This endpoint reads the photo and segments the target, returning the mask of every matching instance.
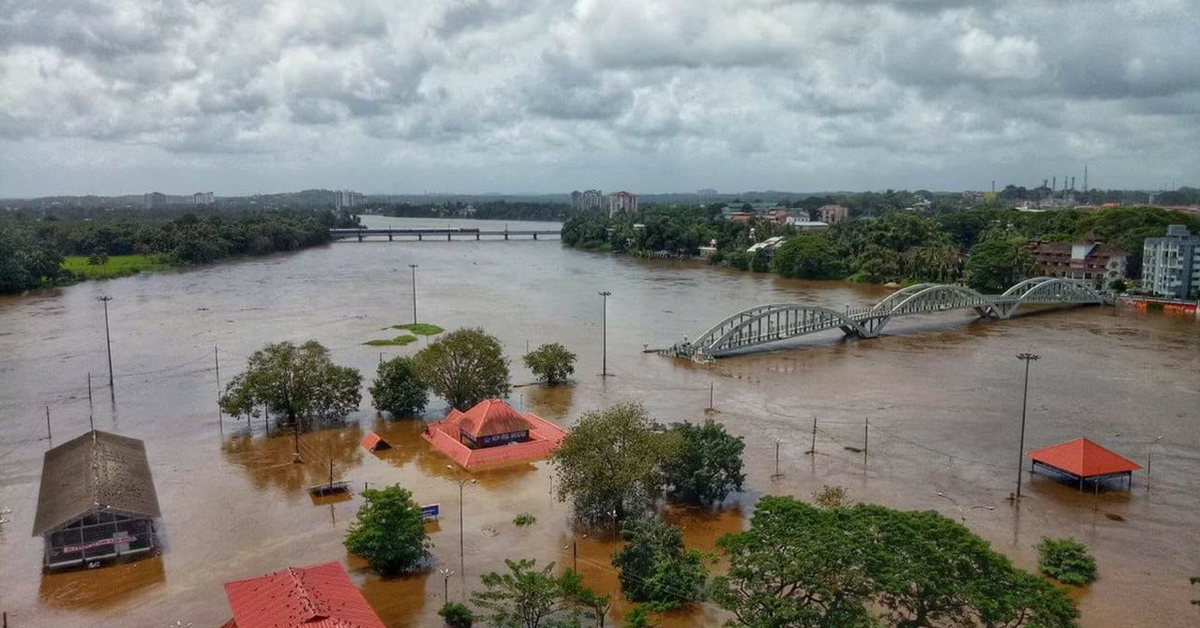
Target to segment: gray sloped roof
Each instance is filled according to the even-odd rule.
[[[33,534],[37,536],[74,521],[94,510],[108,510],[131,516],[157,519],[161,514],[143,442],[136,439],[94,430],[51,449],[45,454]]]

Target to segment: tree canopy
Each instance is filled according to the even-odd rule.
[[[434,393],[443,398],[454,408],[464,410],[487,398],[506,397],[510,391],[508,363],[504,356],[499,340],[478,328],[464,328],[446,334],[416,354],[414,361],[415,371],[421,381],[425,382]]]
[[[294,424],[298,421],[316,419],[340,419],[350,412],[358,409],[361,399],[361,376],[356,369],[338,366],[332,363],[327,349],[317,342],[310,340],[299,346],[287,341],[267,345],[253,353],[248,359],[247,370],[235,376],[229,383],[219,401],[222,410],[232,415],[245,416],[258,416],[259,408],[266,407],[281,423]]]
[[[417,377],[413,357],[399,356],[381,363],[370,391],[376,410],[389,412],[394,417],[416,414],[423,410],[428,401],[428,395],[424,383]]]
[[[707,574],[700,551],[684,548],[681,529],[648,516],[638,516],[627,519],[622,525],[621,536],[626,545],[612,555],[612,565],[620,570],[619,577],[622,590],[629,601],[650,603],[655,610],[669,610],[688,602],[703,599]]]
[[[620,404],[605,410],[585,413],[554,455],[552,461],[556,468],[555,489],[559,500],[572,500],[576,516],[587,521],[622,520],[628,513],[644,511],[659,493],[664,479],[663,464],[673,455],[679,436],[658,428],[640,404]]]
[[[527,368],[542,381],[548,384],[555,384],[564,381],[574,373],[574,365],[576,361],[576,355],[559,343],[547,343],[524,355],[523,360]]]
[[[358,510],[356,520],[350,527],[345,538],[346,549],[367,559],[372,569],[385,576],[410,570],[431,555],[429,549],[432,545],[425,531],[424,520],[420,506],[413,501],[409,491],[398,486],[392,486],[382,489],[367,489],[362,492],[365,502]]]
[[[611,600],[585,587],[577,573],[569,570],[559,576],[554,574],[555,562],[538,569],[535,560],[526,559],[514,560],[505,559],[506,570],[502,572],[491,572],[481,576],[482,589],[472,593],[472,603],[485,611],[484,615],[492,628],[577,628],[585,615],[592,615],[598,626],[603,626],[603,620]]]
[[[966,264],[966,277],[968,285],[975,290],[984,294],[998,294],[1036,272],[1036,265],[1034,257],[1024,246],[1024,241],[1020,236],[1014,237],[993,237],[982,241],[972,247],[970,257]]]
[[[866,628],[881,623],[898,628],[1020,628],[1075,628],[1078,613],[1067,594],[1041,578],[1017,568],[963,526],[934,512],[901,512],[878,506],[817,508],[789,497],[767,496],[758,502],[749,530],[721,538],[718,545],[729,561],[729,572],[715,580],[711,594],[720,606],[732,612],[740,625],[756,628]]]
[[[672,431],[679,435],[678,447],[672,456],[664,462],[665,480],[670,494],[684,502],[707,504],[722,502],[732,491],[741,491],[744,480],[742,454],[745,446],[742,438],[730,435],[720,423],[708,419],[700,426],[687,422],[672,425]]]

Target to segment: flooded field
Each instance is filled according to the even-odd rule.
[[[763,302],[806,301],[837,308],[874,303],[887,292],[878,287],[844,283],[791,281],[686,263],[641,261],[563,249],[557,242],[511,241],[346,242],[289,255],[92,283],[32,295],[0,298],[0,506],[13,510],[0,530],[0,604],[12,627],[173,626],[217,627],[230,616],[221,583],[291,566],[342,560],[388,626],[436,627],[446,584],[436,571],[389,580],[370,575],[340,544],[361,499],[313,503],[305,488],[328,480],[329,466],[354,488],[399,482],[424,503],[441,503],[443,516],[431,529],[438,565],[454,569],[449,596],[458,600],[507,557],[577,564],[587,583],[602,592],[617,591],[610,540],[575,532],[568,507],[552,500],[552,471],[542,462],[477,474],[463,494],[464,554],[459,556],[458,476],[420,438],[420,421],[382,422],[365,402],[344,424],[301,436],[302,464],[291,464],[293,440],[262,423],[217,418],[216,347],[223,382],[242,369],[245,357],[268,341],[317,339],[331,349],[333,361],[361,369],[368,384],[382,352],[363,344],[394,324],[412,322],[409,263],[416,263],[420,319],[446,327],[481,326],[504,342],[518,385],[532,380],[518,359],[528,345],[559,341],[580,355],[574,383],[566,387],[517,386],[510,402],[567,427],[584,411],[627,400],[642,401],[660,421],[702,420],[713,384],[717,419],[746,440],[747,489],[716,513],[671,508],[665,515],[684,527],[688,543],[709,551],[720,535],[742,529],[757,497],[772,492],[806,497],[824,485],[845,485],[854,500],[960,515],[954,504],[992,506],[967,512],[968,525],[1024,568],[1036,566],[1034,546],[1043,535],[1075,536],[1094,549],[1101,579],[1076,593],[1085,628],[1190,627],[1200,622],[1188,576],[1200,576],[1200,325],[1193,319],[1094,308],[1041,313],[1000,322],[981,322],[953,313],[894,322],[883,339],[844,342],[832,335],[814,338],[803,348],[726,359],[709,368],[642,352],[694,336],[729,313]],[[31,536],[43,451],[87,430],[91,414],[97,428],[145,440],[163,512],[161,557],[103,569],[43,575],[40,539]],[[1134,474],[1133,490],[1085,494],[1044,477],[1025,478],[1023,505],[1015,510],[1005,499],[1016,487],[1023,350],[1042,354],[1031,373],[1027,450],[1085,435],[1152,469]],[[707,604],[671,614],[670,626],[719,626],[726,617]],[[101,295],[110,295],[115,388],[108,389]],[[601,378],[601,290],[612,290],[608,306],[608,378]],[[397,446],[373,455],[357,445],[372,430]],[[376,224],[445,226],[446,222],[375,218]],[[424,343],[384,348],[382,356],[415,353]],[[537,524],[519,529],[511,521],[521,511],[536,515]],[[805,455],[817,417],[816,456]],[[425,415],[440,419],[447,408],[437,401]],[[867,456],[861,450],[867,416],[871,425]],[[45,407],[50,409],[53,440],[46,440]],[[781,477],[773,478],[778,441]]]

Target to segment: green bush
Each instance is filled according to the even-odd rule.
[[[443,618],[445,625],[449,628],[472,628],[474,621],[474,613],[464,604],[452,602],[448,602],[438,611],[438,615]]]
[[[518,527],[526,527],[534,524],[537,520],[536,516],[526,512],[527,513],[522,513],[516,516],[513,521],[514,525]]]
[[[1083,585],[1096,580],[1096,568],[1094,559],[1085,545],[1072,538],[1054,539],[1045,536],[1038,546],[1039,558],[1039,567],[1044,573],[1065,584]]]
[[[576,355],[557,342],[542,345],[523,356],[524,363],[534,375],[547,384],[555,384],[564,381],[573,374]]]
[[[344,544],[348,551],[366,558],[373,570],[384,576],[394,575],[411,569],[431,556],[429,549],[432,545],[425,531],[421,508],[412,500],[411,493],[397,485],[378,490],[374,489],[363,490],[362,495],[366,501],[358,510],[357,518],[348,531]]]

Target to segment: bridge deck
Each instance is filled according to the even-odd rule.
[[[387,237],[390,242],[398,238],[414,238],[419,241],[423,240],[427,237],[444,237],[448,240],[459,239],[472,239],[479,240],[483,237],[509,239],[518,237],[535,239],[550,237],[561,237],[561,230],[520,229],[488,230],[461,228],[333,228],[328,231],[334,240],[356,239],[360,242],[369,237]]]

